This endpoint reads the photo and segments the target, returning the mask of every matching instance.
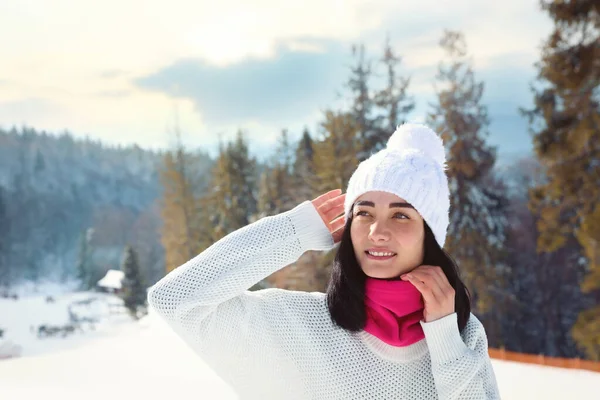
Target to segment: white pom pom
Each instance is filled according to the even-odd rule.
[[[428,127],[420,124],[407,123],[397,127],[396,131],[392,134],[387,143],[387,148],[391,150],[393,149],[400,150],[417,150],[427,155],[444,167],[446,159],[444,146],[441,137]]]

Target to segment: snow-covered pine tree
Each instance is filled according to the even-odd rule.
[[[289,137],[288,131],[284,129],[281,133],[275,153],[275,160],[272,180],[277,190],[276,196],[277,200],[276,208],[275,212],[278,213],[290,210],[297,204],[293,197],[293,180],[292,175],[294,160],[294,149]]]
[[[213,227],[213,239],[217,240],[234,231],[247,225],[260,216],[257,199],[259,190],[257,180],[257,160],[249,154],[248,142],[242,131],[238,131],[235,140],[226,144],[220,143],[219,154],[212,172],[211,191],[204,197],[205,206],[210,208],[210,217],[206,220]],[[269,181],[269,176],[265,175],[263,179],[264,203],[260,205],[269,208],[272,187]],[[265,280],[254,285],[250,290],[258,290],[270,286]]]
[[[93,280],[94,275],[93,270],[94,267],[91,256],[91,242],[94,232],[93,228],[89,228],[80,234],[79,247],[76,270],[76,276],[80,286],[80,289],[85,290],[89,290],[95,287],[96,283]]]
[[[497,182],[491,182],[490,172],[496,162],[495,150],[485,143],[489,121],[486,108],[481,102],[483,83],[477,82],[467,54],[465,39],[461,32],[445,31],[440,43],[449,58],[449,63],[440,63],[436,83],[437,101],[428,117],[428,122],[433,129],[442,135],[448,153],[447,162],[452,204],[446,249],[457,262],[465,282],[472,295],[472,308],[474,312],[482,314],[492,307],[495,295],[494,290],[499,285],[499,268],[505,236],[506,219],[504,210],[506,200]]]
[[[235,140],[226,144],[221,143],[218,157],[212,172],[211,191],[206,197],[211,210],[211,222],[214,227],[214,233],[215,239],[219,239],[232,232],[248,224],[257,214],[257,200],[258,190],[257,185],[256,160],[250,156],[247,140],[242,132],[238,132]]]
[[[368,158],[376,147],[381,134],[381,130],[378,124],[379,119],[375,114],[375,105],[374,94],[369,86],[373,74],[372,67],[372,61],[368,60],[365,55],[365,46],[362,44],[352,46],[352,55],[354,58],[354,64],[351,68],[350,76],[346,84],[348,89],[351,103],[348,113],[351,117],[356,130],[356,133],[352,141],[357,143],[356,150],[356,156],[359,162]],[[326,112],[326,119],[329,119],[328,112]]]
[[[326,110],[324,114],[324,119],[320,124],[320,135],[313,143],[313,164],[315,176],[315,196],[330,190],[338,188],[345,190],[352,174],[358,165],[358,154],[361,148],[360,142],[356,140],[360,132],[356,117],[349,112]],[[299,284],[308,290],[325,291],[330,275],[330,269],[335,253],[331,251],[308,256],[299,263],[299,270],[306,271],[304,280]]]
[[[377,92],[374,97],[374,102],[379,111],[383,111],[383,119],[381,122],[378,135],[373,136],[370,150],[378,150],[384,147],[390,135],[396,130],[397,126],[405,122],[408,114],[414,109],[415,105],[414,99],[408,95],[408,89],[410,82],[410,78],[406,78],[400,75],[398,70],[402,63],[402,57],[396,54],[391,45],[389,35],[385,43],[383,56],[380,61],[385,69],[386,82],[385,87]]]
[[[600,203],[600,111],[600,5],[597,0],[567,0],[555,1],[541,0],[541,7],[552,19],[554,28],[544,44],[538,67],[538,85],[533,89],[535,107],[525,113],[530,119],[535,151],[544,168],[547,180],[532,191],[531,209],[539,210],[540,216],[537,226],[539,233],[538,247],[540,251],[551,253],[569,251],[570,255],[566,264],[555,265],[565,273],[564,283],[572,282],[584,273],[585,277],[581,282],[581,290],[589,295],[572,330],[573,338],[591,359],[600,360]],[[564,299],[570,303],[579,296],[575,293],[564,292]],[[573,322],[572,314],[563,313],[561,321]],[[572,285],[563,285],[561,292],[572,289]]]
[[[147,296],[145,282],[141,273],[137,255],[134,249],[131,245],[127,245],[124,250],[121,267],[121,269],[124,273],[124,279],[122,280],[123,300],[125,306],[133,318],[137,319],[146,314],[146,300]]]
[[[355,138],[358,161],[362,161],[374,153],[384,148],[387,141],[398,125],[406,121],[406,116],[414,109],[414,102],[407,92],[411,80],[400,75],[398,71],[403,59],[395,53],[388,36],[385,41],[383,55],[375,66],[384,68],[385,84],[383,88],[379,90],[371,89],[371,79],[376,75],[371,58],[367,58],[364,44],[352,46],[352,54],[354,61],[350,71],[350,76],[346,84],[349,94],[350,108],[347,112],[354,118],[357,128],[357,134]]]
[[[313,156],[313,142],[306,128],[302,137],[294,150],[286,131],[282,132],[271,164],[261,177],[259,204],[263,215],[272,215],[289,210],[301,202],[313,198],[315,179]],[[294,290],[316,290],[314,272],[316,255],[308,252],[295,262],[271,275],[268,280],[272,286]]]
[[[230,213],[235,218],[236,228],[242,227],[248,224],[257,212],[257,162],[255,158],[250,155],[248,143],[247,139],[242,131],[238,131],[235,141],[231,142],[228,147],[229,158],[231,163],[231,188],[232,200]]]
[[[279,138],[277,147],[273,156],[268,162],[264,171],[261,173],[258,192],[258,211],[260,217],[270,215],[274,215],[289,210],[297,204],[293,198],[292,190],[294,183],[292,177],[293,155],[293,149],[288,136],[287,130],[283,130]]]
[[[12,282],[12,275],[9,261],[10,243],[10,221],[8,217],[7,202],[7,191],[0,185],[0,287],[8,287]]]
[[[302,201],[312,199],[317,196],[316,189],[316,175],[314,161],[314,142],[307,128],[305,128],[301,137],[296,147],[294,161],[292,176],[292,197],[297,204]]]

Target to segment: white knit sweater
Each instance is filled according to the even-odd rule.
[[[311,202],[307,201],[289,211],[257,221],[230,234],[167,275],[150,289],[148,300],[155,311],[244,399],[498,399],[499,395],[494,374],[487,351],[487,338],[483,327],[473,314],[461,336],[458,329],[456,313],[429,323],[422,323],[426,338],[408,347],[394,347],[363,331],[356,333],[348,332],[331,323],[324,293],[292,291],[274,288],[251,292],[246,290],[264,278],[295,261],[307,250],[327,250],[333,247],[332,237]]]

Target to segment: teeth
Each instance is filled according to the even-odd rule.
[[[369,251],[368,253],[371,255],[380,257],[389,256],[393,256],[394,254],[395,253],[391,253],[375,252]]]

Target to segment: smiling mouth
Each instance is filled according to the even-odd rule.
[[[396,256],[396,253],[390,252],[377,252],[365,251],[365,253],[369,259],[381,261],[388,260]]]

